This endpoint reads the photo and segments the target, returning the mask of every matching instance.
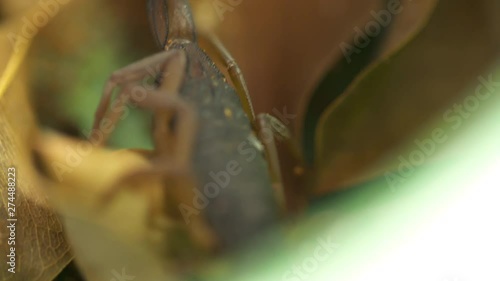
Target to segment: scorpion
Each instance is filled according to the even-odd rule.
[[[236,249],[276,225],[284,213],[285,206],[276,141],[290,139],[290,132],[278,119],[268,114],[255,115],[247,87],[240,68],[230,54],[215,36],[203,33],[197,34],[188,0],[148,0],[148,13],[154,37],[163,51],[113,72],[105,85],[101,99],[95,114],[93,129],[98,129],[105,118],[115,124],[121,116],[119,112],[109,110],[112,100],[117,107],[132,104],[154,112],[152,135],[154,150],[150,153],[151,168],[131,173],[121,180],[128,181],[135,177],[158,176],[165,182],[165,200],[170,203],[152,208],[152,216],[166,216],[171,220],[169,233],[191,241],[195,246],[207,252],[216,252]],[[160,72],[153,87],[146,90],[144,95],[134,94],[133,87],[151,75],[149,70],[156,65],[160,65]],[[203,42],[226,68],[225,75],[198,43]],[[188,248],[183,245],[169,251],[179,256]],[[110,131],[100,141],[100,145],[104,145],[109,137]]]

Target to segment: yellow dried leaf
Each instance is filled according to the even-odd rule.
[[[7,184],[8,180],[8,168],[15,168],[16,185],[15,202],[16,212],[15,245],[7,245],[7,238],[12,234],[8,229],[2,228],[0,232],[2,239],[0,243],[2,257],[12,253],[11,246],[15,247],[15,275],[8,271],[14,264],[9,264],[5,262],[0,265],[0,280],[27,280],[44,281],[51,280],[68,264],[72,257],[69,247],[63,234],[63,227],[57,216],[49,206],[45,195],[42,191],[31,161],[31,142],[37,131],[35,118],[28,100],[27,82],[21,65],[32,38],[23,38],[27,41],[16,41],[21,43],[16,45],[12,39],[13,34],[21,34],[23,23],[20,17],[7,20],[0,28],[0,65],[1,69],[0,82],[0,191],[2,206],[0,210],[0,218],[4,219],[8,217],[8,196]],[[22,15],[29,18],[37,10],[31,10]]]
[[[161,233],[157,233],[151,224],[151,207],[155,205],[155,200],[162,202],[162,181],[158,178],[144,178],[139,181],[125,182],[120,181],[126,174],[151,167],[149,160],[132,150],[113,151],[94,146],[87,140],[70,139],[53,134],[42,135],[37,143],[37,150],[44,167],[45,172],[52,180],[47,181],[47,191],[54,205],[62,217],[68,237],[75,255],[75,260],[88,280],[110,281],[115,274],[124,272],[128,276],[134,276],[141,280],[168,280],[168,265],[161,252],[163,243],[169,242],[162,240]],[[121,183],[121,185],[114,196],[108,201],[103,201],[104,196]]]

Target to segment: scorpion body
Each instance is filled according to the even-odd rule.
[[[168,215],[176,217],[191,234],[191,240],[202,232],[190,223],[202,221],[203,229],[208,229],[216,248],[205,245],[209,250],[232,250],[278,222],[280,208],[272,182],[276,177],[264,154],[263,148],[268,155],[269,142],[259,142],[254,131],[260,127],[253,122],[261,119],[255,118],[242,76],[237,65],[224,48],[216,42],[212,44],[218,51],[218,57],[225,63],[234,88],[229,83],[210,57],[200,48],[188,0],[148,0],[148,10],[152,29],[158,44],[164,51],[114,72],[108,82],[96,114],[94,128],[98,128],[104,118],[110,114],[115,123],[119,116],[108,111],[114,88],[122,88],[120,102],[124,104],[130,101],[154,111],[153,137],[155,146],[152,171],[143,171],[142,175],[155,174],[166,178],[166,192],[171,204],[176,206],[176,210],[169,209]],[[153,64],[161,66],[156,88],[150,91],[144,99],[133,98],[133,84],[147,76]]]
[[[192,161],[199,196],[207,199],[200,206],[207,205],[202,212],[224,247],[232,248],[263,230],[276,222],[278,210],[272,187],[267,163],[256,142],[250,121],[242,106],[242,102],[234,88],[227,83],[226,79],[210,58],[199,46],[189,4],[186,0],[149,0],[149,11],[152,29],[160,46],[167,50],[177,49],[185,52],[187,60],[184,80],[179,93],[180,97],[196,109],[198,127],[193,148]],[[203,198],[196,198],[202,202]]]
[[[200,196],[206,196],[206,207],[202,212],[223,243],[230,247],[240,243],[276,222],[278,210],[272,187],[267,163],[255,140],[250,121],[244,111],[239,98],[234,89],[226,82],[224,77],[211,60],[200,48],[195,42],[187,42],[169,44],[168,49],[181,49],[185,51],[187,59],[186,75],[179,95],[197,110],[198,127],[193,148],[192,163]]]

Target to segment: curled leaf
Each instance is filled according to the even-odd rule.
[[[428,121],[432,120],[436,115],[442,114],[450,103],[461,96],[464,88],[474,85],[478,75],[482,73],[499,53],[496,36],[489,27],[490,25],[487,7],[488,0],[484,0],[472,5],[467,1],[441,0],[427,27],[406,47],[376,66],[369,69],[323,114],[316,135],[317,150],[316,154],[318,171],[316,193],[321,194],[340,189],[381,174],[386,167],[380,166],[375,169],[374,165],[390,155]]]

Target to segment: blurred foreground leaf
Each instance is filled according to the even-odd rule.
[[[31,153],[32,141],[37,133],[36,123],[32,108],[28,100],[27,79],[21,65],[30,43],[31,38],[25,38],[15,44],[12,40],[12,34],[22,36],[25,26],[22,17],[31,18],[40,10],[32,9],[19,16],[6,20],[0,28],[0,65],[1,69],[0,82],[0,186],[0,193],[2,205],[0,209],[0,218],[7,219],[7,168],[15,167],[17,185],[15,197],[16,213],[15,274],[8,271],[10,265],[3,261],[0,266],[0,280],[23,280],[46,281],[51,280],[68,264],[72,257],[65,239],[62,225],[58,217],[49,206],[32,164]],[[1,242],[0,254],[5,257],[10,253],[10,247],[15,245],[7,245],[8,229],[4,227],[0,230]]]
[[[53,180],[48,180],[45,185],[52,203],[61,215],[65,226],[66,232],[75,254],[75,260],[86,279],[96,281],[108,281],[119,276],[141,280],[177,280],[169,276],[169,264],[162,258],[163,245],[162,235],[151,230],[150,212],[155,200],[161,200],[162,182],[156,178],[150,178],[140,182],[127,182],[109,202],[102,201],[105,194],[114,187],[118,179],[130,172],[138,169],[150,167],[149,161],[138,153],[126,150],[118,151],[111,151],[93,146],[88,140],[71,139],[52,134],[45,134],[37,141],[37,149],[46,173]],[[60,150],[63,146],[67,150]]]

